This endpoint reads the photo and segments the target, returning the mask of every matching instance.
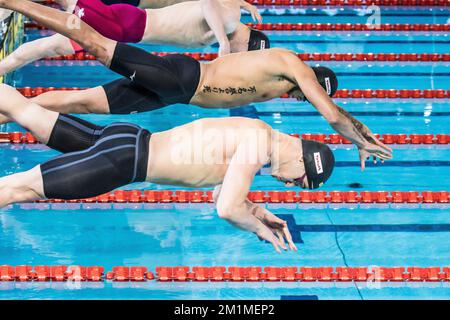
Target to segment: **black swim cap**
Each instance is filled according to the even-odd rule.
[[[270,42],[268,37],[262,32],[257,30],[251,29],[250,30],[250,34],[248,46],[248,51],[253,51],[258,50],[269,49],[270,47]]]
[[[313,71],[314,71],[319,83],[324,89],[331,98],[337,90],[338,86],[338,81],[335,73],[330,69],[326,67],[320,66],[318,67],[312,67]]]
[[[335,163],[335,159],[333,153],[330,148],[326,145],[315,141],[307,140],[301,140],[302,144],[303,156],[304,163],[306,176],[308,183],[309,189],[316,189],[322,186],[328,179],[332,174]]]

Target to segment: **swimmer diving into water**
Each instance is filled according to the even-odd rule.
[[[194,59],[184,55],[169,55],[165,57],[158,57],[138,48],[105,38],[85,23],[79,20],[79,29],[68,28],[66,23],[68,19],[75,19],[73,15],[25,0],[0,0],[0,7],[17,11],[30,17],[41,24],[54,30],[80,43],[102,63],[113,71],[126,77],[112,82],[103,86],[76,92],[49,92],[34,98],[34,102],[45,108],[62,113],[79,113],[122,114],[154,110],[175,103],[190,104],[206,108],[231,108],[273,99],[287,92],[298,99],[309,101],[337,132],[354,143],[359,149],[361,168],[364,169],[366,159],[371,156],[384,160],[392,158],[392,150],[377,139],[367,127],[333,102],[330,98],[337,89],[336,75],[329,69],[322,67],[312,69],[304,63],[292,52],[279,48],[226,55],[209,63],[200,63]],[[1,123],[9,120],[5,117],[0,117]]]
[[[81,199],[100,195],[130,183],[147,181],[159,184],[189,187],[215,187],[214,198],[219,216],[238,228],[254,233],[261,239],[271,242],[279,253],[281,247],[287,251],[286,240],[291,250],[297,250],[285,222],[265,209],[249,201],[247,196],[255,175],[264,166],[270,163],[272,176],[290,186],[314,189],[323,185],[331,175],[334,167],[334,156],[328,146],[314,141],[303,140],[275,131],[263,121],[239,117],[202,119],[162,132],[152,133],[136,125],[128,123],[115,123],[105,126],[98,126],[78,118],[44,109],[8,85],[0,84],[0,113],[26,128],[44,144],[64,154],[27,171],[0,178],[0,208],[12,203],[25,202],[48,198],[67,199]]]
[[[54,0],[69,12],[73,12],[102,35],[110,39],[121,42],[164,44],[186,47],[202,47],[219,42],[219,55],[224,55],[228,53],[269,48],[269,40],[262,32],[251,29],[240,22],[241,14],[241,8],[251,13],[255,20],[262,21],[257,8],[242,0],[203,0],[182,2],[160,9],[143,9],[136,7],[138,1],[134,0]],[[0,76],[13,71],[27,64],[43,58],[61,55],[69,55],[83,50],[82,46],[62,35],[55,35],[25,43],[0,62]]]

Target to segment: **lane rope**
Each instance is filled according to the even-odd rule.
[[[425,206],[428,205],[441,204],[447,206],[450,202],[450,191],[444,191],[332,191],[263,191],[250,191],[247,198],[254,203],[268,204],[305,205],[316,204],[335,205],[338,207],[358,206],[385,205],[400,205],[405,204],[414,206],[420,204]],[[131,204],[126,208],[133,208],[133,204],[213,204],[213,190],[195,190],[191,191],[181,190],[116,190],[99,196],[85,199],[71,200],[54,199],[38,200],[33,203],[17,204],[20,208],[29,209],[43,208],[49,206],[39,206],[39,204],[52,204],[52,209],[59,208],[58,204],[64,205],[60,208],[69,208],[64,204],[77,204],[73,208],[81,208],[80,204],[83,204],[83,208],[88,208],[95,209],[95,206],[90,207],[89,204]],[[136,209],[142,208],[142,206],[137,206]]]
[[[252,267],[222,266],[205,267],[201,266],[177,266],[173,267],[165,266],[156,267],[155,272],[149,271],[147,267],[141,266],[114,266],[111,271],[106,271],[103,266],[49,266],[45,265],[35,266],[28,265],[16,266],[5,265],[0,267],[0,282],[7,282],[102,282],[106,281],[123,282],[145,282],[154,280],[160,282],[284,282],[416,282],[450,282],[450,267],[356,267],[332,267],[328,266],[320,267],[276,267],[270,266],[264,267],[256,266]]]
[[[299,58],[304,61],[356,61],[387,62],[391,61],[412,62],[450,62],[450,53],[367,53],[297,53]],[[96,57],[90,54],[84,52],[80,52],[75,54],[45,58],[39,61],[96,61]],[[150,52],[153,54],[159,56],[165,56],[169,54],[183,54],[201,61],[210,61],[214,60],[218,57],[218,53],[208,53],[196,52],[192,53],[184,52]]]
[[[333,97],[333,98],[352,99],[446,99],[450,98],[450,89],[374,89],[338,89]],[[90,88],[72,87],[61,87],[57,88],[53,87],[25,87],[21,88],[16,88],[21,94],[28,98],[32,98],[47,92],[54,91],[75,91],[84,90]],[[288,94],[284,94],[280,98],[286,99],[290,98]]]
[[[387,24],[371,25],[358,23],[354,24],[348,23],[271,23],[247,23],[246,25],[257,30],[268,31],[334,31],[332,32],[341,31],[372,32],[392,32],[390,31],[406,32],[410,31],[415,32],[446,32],[450,31],[450,24]],[[49,29],[34,22],[26,22],[24,26],[26,30],[47,30]]]

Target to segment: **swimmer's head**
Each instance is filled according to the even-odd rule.
[[[248,45],[248,51],[254,51],[258,50],[269,49],[270,47],[270,41],[268,37],[262,32],[254,29],[250,29],[250,35]]]
[[[323,66],[317,67],[311,67],[315,74],[319,83],[329,96],[332,97],[336,92],[338,88],[338,80],[336,75],[333,70]],[[302,101],[308,101],[302,91],[298,88],[293,88],[289,93],[290,96]]]
[[[335,163],[335,159],[333,153],[330,148],[326,145],[315,141],[307,140],[302,140],[303,161],[305,169],[305,173],[308,184],[308,189],[316,189],[322,186],[328,179],[331,175],[333,171]]]
[[[322,186],[328,180],[332,173],[334,168],[335,162],[334,156],[330,148],[326,145],[315,141],[305,140],[300,140],[300,145],[296,142],[297,147],[287,148],[280,152],[280,158],[282,158],[276,169],[272,171],[272,176],[282,182],[288,187],[298,186],[304,189],[316,189]]]

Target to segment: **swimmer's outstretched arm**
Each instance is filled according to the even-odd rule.
[[[47,143],[59,114],[45,109],[25,98],[17,91],[13,88],[4,84],[0,84],[0,114],[10,119],[30,131],[40,142]],[[32,201],[45,198],[43,188],[42,176],[39,166],[27,171],[0,178],[0,208],[13,203]]]
[[[0,63],[0,77],[8,73],[16,70],[28,64],[41,59],[61,55],[65,55],[74,54],[75,52],[68,38],[59,34],[55,34],[55,35],[25,43],[20,46],[4,59]]]
[[[283,68],[287,71],[282,75],[297,84],[306,98],[322,115],[337,132],[355,144],[359,150],[361,169],[364,170],[365,166],[365,160],[372,155],[374,159],[378,158],[384,161],[392,158],[392,149],[380,142],[373,134],[368,127],[356,119],[343,109],[335,104],[318,82],[313,70],[299,59],[295,54],[284,55],[286,66]]]
[[[0,0],[0,7],[12,10],[19,12],[41,24],[75,41],[90,53],[97,57],[100,62],[109,68],[117,42],[104,37],[80,19],[75,15],[29,1],[30,0]]]
[[[281,252],[280,248],[287,250],[284,239],[288,240],[289,246],[292,250],[297,250],[288,229],[286,222],[276,217],[266,210],[248,201],[247,196],[255,175],[257,171],[259,171],[263,164],[259,163],[251,164],[249,159],[255,159],[254,152],[259,149],[249,142],[242,142],[238,147],[230,163],[221,188],[216,188],[215,193],[215,200],[219,217],[226,220],[234,226],[240,229],[254,233],[261,239],[268,241],[272,244],[277,252]],[[267,158],[264,162],[269,162]]]
[[[223,10],[220,4],[217,0],[200,0],[201,5],[203,14],[207,23],[213,32],[220,46],[219,51],[219,57],[230,53],[230,44],[225,28],[225,24],[221,10]]]

